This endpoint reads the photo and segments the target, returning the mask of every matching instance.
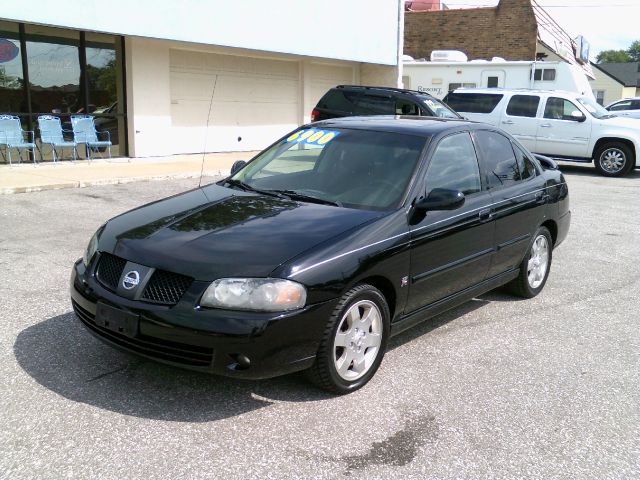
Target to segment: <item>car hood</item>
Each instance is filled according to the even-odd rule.
[[[624,117],[620,116],[615,116],[608,118],[600,119],[603,125],[610,126],[615,126],[627,128],[632,129],[637,132],[640,127],[640,123],[638,118],[631,117],[627,116]]]
[[[384,212],[367,211],[294,201],[289,199],[255,194],[212,185],[146,205],[121,215],[107,222],[101,235],[98,248],[139,264],[176,272],[202,280],[236,276],[259,277],[267,276],[278,266],[319,244],[381,216]]]

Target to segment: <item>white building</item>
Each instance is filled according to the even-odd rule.
[[[37,114],[56,114],[66,121],[71,113],[92,112],[99,128],[110,131],[118,154],[138,157],[203,152],[259,150],[291,129],[309,120],[310,112],[326,89],[337,84],[399,85],[402,30],[402,2],[398,0],[326,0],[316,3],[287,0],[263,1],[185,0],[174,2],[112,0],[106,3],[93,0],[68,0],[64,2],[5,0],[0,7],[0,113],[19,114],[25,127],[33,131]]]

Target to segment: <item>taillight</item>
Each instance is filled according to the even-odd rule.
[[[315,122],[318,118],[320,114],[320,113],[317,109],[313,109],[311,113],[311,122]]]

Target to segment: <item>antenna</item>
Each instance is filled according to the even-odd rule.
[[[207,118],[205,130],[203,151],[202,154],[202,158],[201,171],[198,186],[200,189],[202,180],[204,168],[205,157],[207,148],[208,130],[209,126],[212,107],[213,100],[217,83],[218,75],[215,75],[210,101]]]

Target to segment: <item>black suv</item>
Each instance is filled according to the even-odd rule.
[[[436,98],[426,93],[417,91],[387,87],[358,86],[350,85],[340,85],[329,90],[320,100],[311,113],[311,122],[339,117],[371,115],[407,115],[452,118],[458,119],[462,117],[445,104]]]

